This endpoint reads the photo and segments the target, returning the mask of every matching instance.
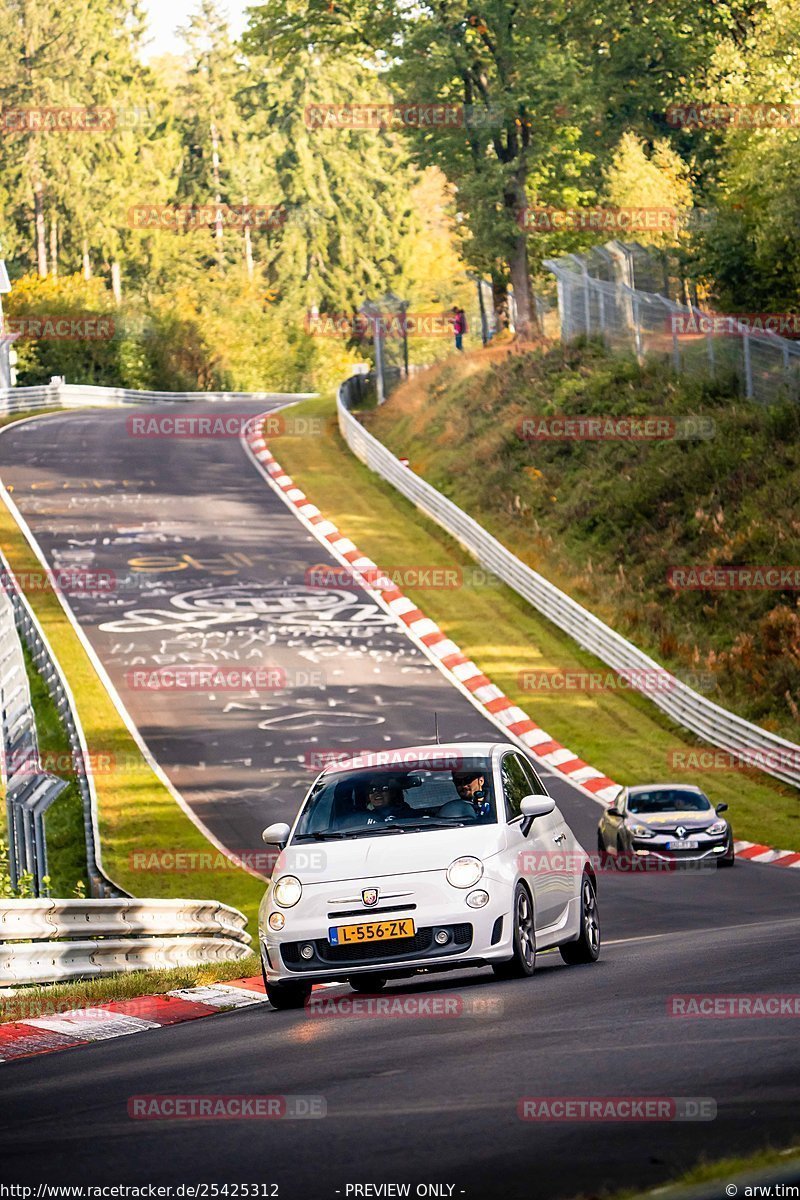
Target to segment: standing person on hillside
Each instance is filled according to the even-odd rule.
[[[455,349],[459,351],[463,351],[463,339],[464,335],[467,331],[467,325],[465,313],[463,309],[456,305],[452,309],[453,315],[453,330],[455,341]]]

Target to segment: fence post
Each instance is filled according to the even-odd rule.
[[[750,341],[750,336],[749,331],[745,329],[743,335],[743,352],[745,379],[745,394],[746,398],[753,398],[753,386],[751,356]]]
[[[638,296],[634,291],[632,302],[635,352],[638,360],[641,362],[643,357],[641,329],[639,317],[639,308],[640,304]]]
[[[706,337],[708,361],[709,361],[709,370],[711,378],[715,378],[715,355],[713,334],[709,325]],[[700,316],[699,310],[695,310]]]
[[[590,283],[588,271],[584,270],[584,310],[585,332],[587,338],[590,334],[591,330],[591,317],[590,294],[589,288]]]
[[[670,318],[672,327],[672,349],[673,367],[676,374],[681,374],[681,362],[676,325],[673,313]]]

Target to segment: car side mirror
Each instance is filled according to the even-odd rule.
[[[276,845],[282,849],[286,844],[289,838],[291,830],[289,825],[283,822],[279,822],[271,825],[265,829],[262,834],[262,840],[269,845]]]
[[[521,827],[523,834],[527,837],[534,820],[538,817],[548,815],[555,810],[555,801],[547,795],[530,795],[522,799],[520,809],[523,819]]]
[[[716,806],[715,811],[719,814],[728,810],[729,807],[727,803],[721,803]]]

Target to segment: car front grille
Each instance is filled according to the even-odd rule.
[[[434,958],[460,953],[472,943],[473,929],[471,923],[463,923],[453,926],[437,926],[436,929],[447,928],[452,937],[443,947],[433,941],[434,927],[419,929],[413,937],[378,942],[333,946],[325,938],[311,941],[284,943],[280,948],[284,964],[292,971],[318,970],[341,964],[360,965],[379,961],[387,964],[394,960],[399,961],[409,958],[429,957]],[[309,944],[314,946],[314,955],[309,959],[301,958],[300,947]]]

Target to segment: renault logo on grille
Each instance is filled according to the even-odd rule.
[[[365,906],[373,906],[377,904],[379,896],[379,891],[375,888],[371,888],[362,890],[362,900]]]
[[[687,831],[684,826],[677,826],[676,829],[676,834],[679,839],[685,839]]]

